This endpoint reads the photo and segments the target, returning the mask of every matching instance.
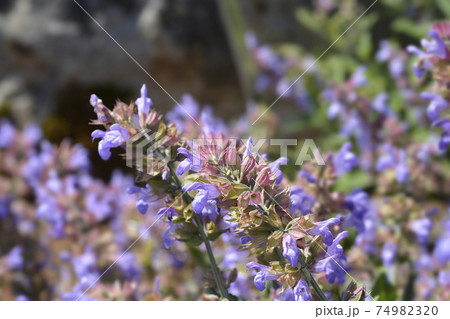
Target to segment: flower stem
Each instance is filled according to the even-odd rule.
[[[209,241],[203,227],[203,223],[196,213],[194,215],[194,220],[198,230],[201,238],[205,246],[211,266],[216,284],[219,290],[220,297],[223,299],[229,299],[227,290],[226,289],[221,278],[220,272],[218,267]],[[182,185],[174,169],[172,162],[169,162],[168,165],[170,172],[172,178],[176,184],[178,188],[182,189]],[[192,202],[192,198],[185,192],[183,192],[182,197],[186,204],[190,204]]]
[[[299,261],[302,267],[303,272],[308,279],[314,289],[322,301],[328,301],[327,297],[325,295],[321,289],[311,273],[307,267],[306,263],[303,260],[300,255],[299,260]]]

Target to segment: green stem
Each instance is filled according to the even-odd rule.
[[[213,273],[216,284],[219,290],[220,296],[223,299],[229,299],[227,290],[226,289],[221,278],[220,272],[215,259],[210,243],[206,234],[203,227],[203,223],[196,213],[194,215],[194,220],[201,237],[206,249]],[[172,161],[168,165],[170,172],[172,178],[176,184],[178,188],[182,189],[182,185],[174,169]],[[192,202],[192,198],[185,192],[183,192],[182,197],[186,204],[190,204]]]
[[[204,231],[200,218],[195,213],[194,218],[195,222],[196,220],[197,227],[204,243],[206,248],[207,253],[210,261],[214,277],[222,299],[225,299],[223,298],[229,299],[227,290],[226,289],[221,278],[219,269],[215,260],[211,246],[209,241]]]
[[[325,295],[321,289],[311,273],[307,267],[306,263],[303,260],[300,255],[299,260],[299,261],[302,267],[302,269],[304,273],[310,282],[312,286],[322,301],[328,301],[327,297]]]

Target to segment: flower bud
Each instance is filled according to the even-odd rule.
[[[156,125],[161,119],[161,118],[158,114],[158,113],[153,110],[151,110],[149,114],[146,116],[145,121],[145,127],[150,128]],[[145,118],[143,117],[142,117],[143,119]]]
[[[256,162],[253,156],[245,156],[245,157],[242,164],[241,169],[244,174],[250,171],[255,167],[256,163]]]
[[[264,167],[258,174],[256,178],[256,184],[262,187],[264,187],[268,185],[271,181],[270,177],[271,173],[271,171],[269,167]]]
[[[225,149],[224,154],[224,164],[227,165],[236,165],[236,151],[235,147],[229,147]]]
[[[262,195],[259,191],[256,190],[251,193],[251,200],[253,204],[258,205],[259,205],[263,202]]]
[[[240,210],[244,210],[248,207],[251,197],[251,195],[249,191],[245,191],[239,196],[237,200],[238,200],[238,207]]]
[[[263,214],[257,210],[252,210],[254,211],[249,212],[249,214],[252,226],[255,227],[261,226],[264,220]]]
[[[290,205],[290,190],[289,188],[285,188],[284,190],[275,195],[274,200],[276,204],[285,209],[289,207]]]

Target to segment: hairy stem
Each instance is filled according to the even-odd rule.
[[[194,215],[194,220],[198,230],[201,238],[205,246],[211,266],[216,284],[219,290],[220,297],[223,299],[229,299],[227,290],[226,289],[221,278],[220,272],[216,261],[209,241],[203,227],[203,223],[196,213]],[[178,177],[174,169],[172,161],[168,165],[170,171],[170,175],[176,184],[178,188],[182,188],[181,182]],[[192,198],[185,192],[183,192],[182,197],[186,204],[190,204],[192,202]]]
[[[328,301],[327,297],[325,295],[314,278],[312,274],[307,267],[306,263],[303,260],[300,255],[299,260],[299,261],[302,267],[302,270],[306,277],[308,277],[308,281],[309,281],[316,292],[323,302],[324,301]]]

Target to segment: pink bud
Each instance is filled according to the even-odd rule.
[[[260,205],[261,204],[263,200],[262,201],[262,196],[260,192],[256,190],[254,191],[253,191],[251,195],[251,199],[253,203],[253,204],[258,205]]]
[[[258,173],[256,180],[256,184],[261,186],[262,187],[267,186],[271,181],[270,176],[271,172],[270,168],[266,166]]]
[[[235,147],[229,147],[225,149],[224,154],[224,160],[226,165],[235,165],[236,163],[236,151]]]
[[[243,173],[246,173],[250,171],[255,167],[256,163],[255,158],[254,160],[253,156],[245,156],[244,160],[243,161],[242,166],[241,168]]]
[[[248,206],[250,201],[251,195],[249,191],[245,191],[239,196],[237,200],[238,200],[238,206],[240,210],[245,210]]]

